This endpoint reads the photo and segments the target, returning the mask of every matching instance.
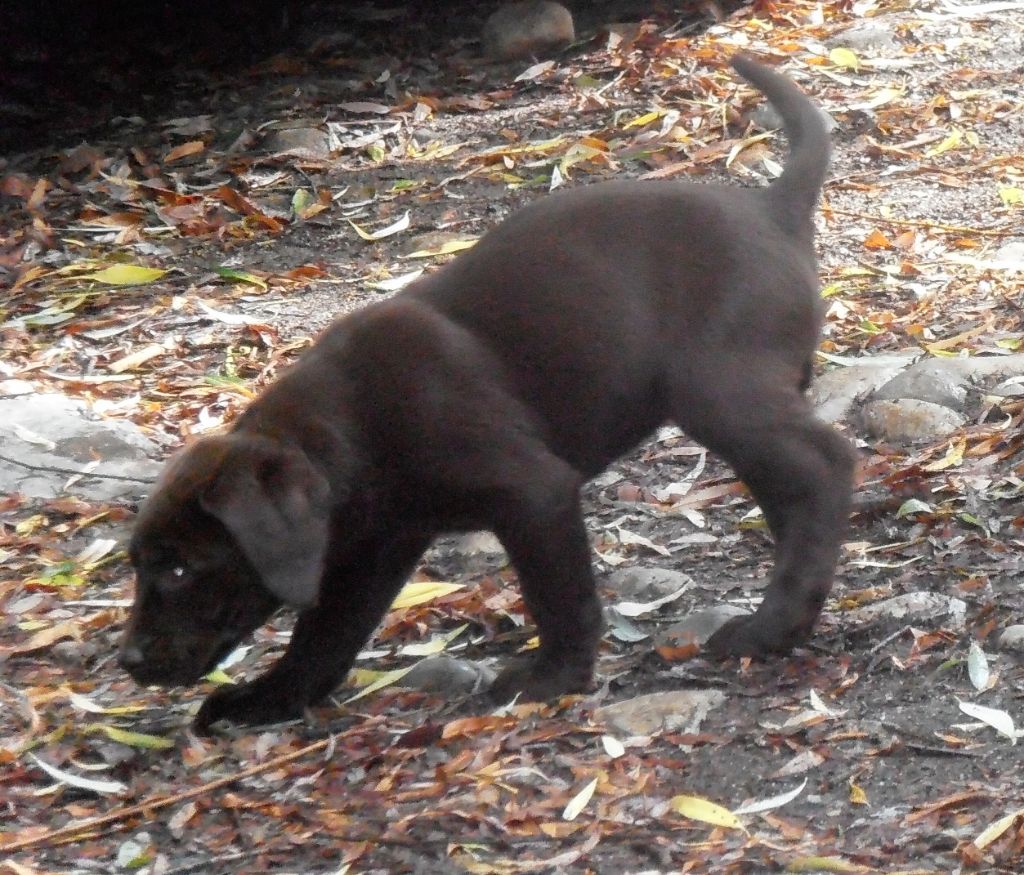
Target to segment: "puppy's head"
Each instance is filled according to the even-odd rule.
[[[315,605],[329,536],[330,490],[326,480],[303,452],[265,437],[234,434],[200,439],[169,462],[137,519],[129,550],[136,575],[136,595],[120,654],[120,662],[140,684],[194,684],[283,603],[301,610]]]

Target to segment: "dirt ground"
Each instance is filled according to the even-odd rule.
[[[85,529],[123,538],[131,517],[127,503],[86,524],[96,509],[8,500],[4,516],[5,605],[43,591],[49,612],[40,622],[81,620],[87,633],[47,648],[21,647],[38,626],[24,615],[3,625],[5,711],[0,723],[0,871],[189,873],[842,872],[1024,872],[1024,789],[1016,740],[960,710],[963,701],[1024,719],[1023,658],[995,646],[999,631],[1024,619],[1024,459],[1018,432],[999,430],[1019,405],[1003,415],[993,404],[955,440],[914,448],[879,445],[845,424],[862,457],[862,479],[836,586],[811,647],[770,663],[721,664],[654,646],[675,621],[719,601],[748,607],[769,573],[772,547],[750,499],[725,467],[678,434],[662,434],[588,487],[584,504],[608,604],[622,598],[607,583],[614,570],[636,566],[684,571],[694,582],[680,598],[636,622],[646,641],[605,640],[595,694],[493,716],[481,699],[388,688],[346,705],[347,689],[299,725],[197,739],[186,726],[204,690],[138,690],[113,659],[132,583],[126,562],[109,563],[74,592],[23,583],[37,554],[55,563]],[[388,282],[439,262],[438,247],[477,236],[549,189],[615,177],[684,176],[756,186],[785,155],[781,137],[751,143],[725,166],[759,101],[730,74],[724,60],[738,47],[791,58],[786,68],[834,119],[834,164],[818,226],[822,282],[831,303],[823,356],[860,356],[918,346],[949,352],[1015,349],[1021,338],[1022,280],[987,266],[999,248],[1017,239],[1023,207],[1008,192],[1024,186],[1023,9],[1010,3],[871,2],[813,4],[797,1],[714,12],[712,7],[592,2],[577,12],[578,41],[548,67],[481,62],[474,42],[482,7],[448,3],[435,19],[387,18],[378,8],[312,3],[291,48],[240,70],[192,72],[130,111],[101,120],[95,102],[52,128],[50,144],[3,158],[3,267],[12,287],[4,323],[4,376],[38,380],[140,422],[166,448],[228,419],[334,316],[392,293]],[[390,669],[409,664],[395,649],[469,623],[468,643],[449,649],[458,657],[498,662],[527,642],[511,568],[450,538],[429,553],[417,577],[474,585],[389,620],[361,668]],[[721,691],[725,700],[696,725],[631,737],[609,751],[595,708],[637,695],[683,689]],[[71,320],[20,328],[9,321],[66,297],[49,280],[69,264],[125,260],[169,271],[150,285],[92,295]],[[944,615],[856,622],[854,609],[909,592],[964,600],[963,623]],[[785,794],[806,783],[787,804],[719,826],[672,810],[676,796],[697,796],[729,809]],[[89,382],[111,360],[153,344],[176,350],[114,383]],[[124,792],[107,794],[52,781],[31,756],[123,783]],[[288,617],[262,629],[239,672],[253,676],[286,642]],[[661,489],[689,478],[700,500],[679,508],[657,498]],[[988,654],[988,678],[980,692],[969,671],[971,642]],[[73,689],[103,706],[142,709],[84,715],[67,697]],[[84,722],[172,740],[163,750]],[[52,532],[28,549],[26,521],[44,517]],[[565,806],[595,778],[594,795],[574,819]],[[111,820],[68,837],[54,831],[106,813]],[[279,149],[282,127],[305,131],[301,150]],[[139,207],[142,166],[162,199]],[[408,226],[373,241],[360,236],[393,226],[408,212]],[[327,121],[343,146],[318,152]],[[30,205],[36,179],[50,180],[43,204]],[[928,503],[928,512],[899,513],[908,498]],[[79,383],[46,376],[80,367]],[[204,314],[196,300],[247,324]],[[127,325],[117,336],[86,335]]]

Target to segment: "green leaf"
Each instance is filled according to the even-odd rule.
[[[300,214],[312,204],[315,200],[312,194],[307,189],[297,189],[292,196],[291,205],[292,211],[296,214]]]
[[[921,513],[932,513],[932,508],[927,503],[918,499],[909,499],[902,504],[896,514],[898,519],[914,514]]]
[[[225,267],[219,267],[214,270],[219,276],[230,281],[250,284],[255,285],[265,290],[268,288],[266,281],[260,277],[250,273],[243,271]]]

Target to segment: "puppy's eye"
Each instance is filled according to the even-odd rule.
[[[159,576],[159,587],[167,592],[175,592],[187,585],[192,578],[192,574],[189,568],[183,565],[169,565],[164,568]]]

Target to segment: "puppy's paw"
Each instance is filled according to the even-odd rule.
[[[722,659],[732,657],[763,657],[775,655],[785,655],[802,642],[796,635],[782,633],[770,623],[766,623],[764,617],[756,613],[732,618],[722,625],[707,641],[704,648],[712,657]]]
[[[523,701],[549,701],[566,694],[587,692],[592,686],[593,668],[590,662],[584,665],[568,662],[557,662],[532,656],[514,659],[498,676],[487,693],[494,703],[503,704],[510,701],[518,694]]]
[[[302,717],[304,708],[301,703],[274,695],[257,680],[249,683],[220,687],[204,701],[195,718],[193,728],[199,735],[209,735],[213,724],[221,720],[225,720],[242,725],[260,725],[284,722]]]

